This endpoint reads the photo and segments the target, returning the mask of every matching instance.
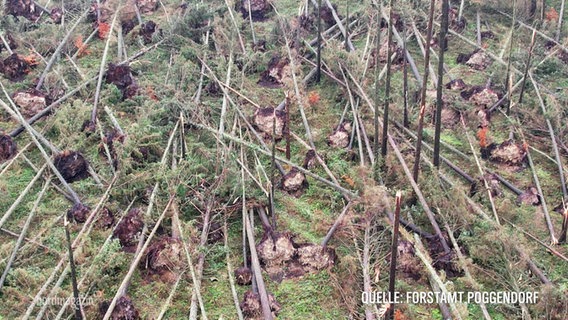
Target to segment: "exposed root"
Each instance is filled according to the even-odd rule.
[[[86,206],[81,203],[77,203],[73,205],[73,206],[67,213],[67,217],[69,220],[73,220],[77,222],[78,223],[84,223],[86,220],[91,210],[88,206]]]
[[[88,168],[88,164],[84,157],[81,153],[74,151],[67,150],[55,156],[54,161],[53,160],[55,166],[67,183],[71,183],[85,179],[89,176]]]
[[[139,313],[132,301],[127,295],[124,295],[119,298],[112,313],[110,317],[111,320],[136,320],[140,319]],[[99,306],[99,314],[101,315],[101,319],[105,315],[110,305],[110,301],[103,301]]]
[[[245,292],[243,300],[240,304],[240,308],[241,308],[246,319],[262,320],[263,318],[262,310],[260,300],[260,296],[257,294],[252,292],[252,289]],[[276,300],[273,295],[269,293],[268,295],[268,299],[273,318],[276,318],[277,314],[281,310],[281,306]]]
[[[0,163],[4,163],[3,162],[13,158],[17,153],[17,146],[16,144],[10,136],[6,135],[0,135]]]
[[[350,123],[342,123],[327,139],[328,143],[331,147],[338,148],[346,148],[349,144],[351,126]]]
[[[137,208],[132,208],[127,214],[121,221],[117,226],[113,232],[113,237],[118,238],[123,249],[126,252],[134,253],[136,249],[138,242],[138,238],[139,234],[142,230],[143,224],[144,224],[142,216],[141,210]]]
[[[183,267],[183,247],[181,242],[179,239],[168,237],[163,237],[153,242],[153,243],[149,246],[145,257],[141,262],[140,267],[147,273],[147,277],[151,279],[156,277],[162,281],[168,283],[175,283],[180,272]]]
[[[292,168],[288,173],[283,176],[281,184],[283,190],[296,197],[299,197],[308,186],[308,183],[305,175],[296,168]]]

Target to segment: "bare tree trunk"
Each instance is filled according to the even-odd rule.
[[[374,144],[375,162],[376,166],[374,171],[375,175],[375,180],[378,181],[379,175],[379,165],[378,167],[379,159],[379,126],[378,115],[379,111],[380,87],[379,83],[380,77],[380,59],[379,55],[381,44],[381,30],[382,8],[381,3],[377,7],[378,12],[377,23],[377,38],[376,43],[375,66],[375,90],[374,113]]]
[[[403,114],[403,126],[407,128],[409,127],[408,110],[408,63],[406,55],[407,46],[407,42],[406,25],[404,25],[403,34],[403,101],[404,105]]]
[[[322,43],[321,24],[321,0],[318,0],[318,6],[317,11],[318,9],[317,18],[317,34],[318,32],[317,39],[317,65],[316,78],[316,82],[319,83],[321,79],[321,47]]]
[[[387,48],[387,69],[386,73],[385,96],[384,102],[383,121],[383,130],[382,137],[381,154],[383,158],[387,156],[388,137],[388,119],[389,115],[390,93],[390,88],[392,68],[391,69],[392,63],[391,58],[392,52],[392,48],[391,48],[393,40],[393,24],[394,0],[390,0],[389,5],[388,37]]]
[[[423,134],[424,116],[426,105],[426,94],[429,69],[430,57],[430,47],[432,36],[433,19],[435,6],[435,0],[431,0],[429,13],[429,17],[427,29],[427,35],[425,53],[423,82],[422,82],[420,106],[419,122],[417,132],[418,135],[417,140],[416,148],[415,159],[413,170],[413,178],[415,182],[417,182],[419,173],[420,163],[420,159],[422,144]]]
[[[516,16],[516,0],[513,0],[513,12],[511,28],[510,32],[511,32],[510,38],[509,51],[508,59],[507,63],[506,80],[506,85],[508,100],[506,110],[506,114],[509,115],[510,111],[512,92],[511,65],[513,45],[514,35],[514,31]]]
[[[535,43],[536,29],[533,32],[530,45],[529,50],[527,61],[523,78],[521,86],[521,90],[518,102],[520,105],[522,102],[525,89],[526,81],[527,80],[530,67],[531,63],[531,60]]]
[[[561,6],[558,21],[557,31],[556,34],[555,39],[558,43],[560,41],[561,35],[562,25],[564,12],[565,6],[565,0],[562,0],[561,2]]]
[[[441,116],[443,105],[442,92],[444,68],[444,53],[446,46],[446,36],[448,29],[449,0],[442,0],[442,17],[440,34],[439,39],[439,44],[440,48],[439,53],[438,70],[437,93],[437,108],[436,112],[435,135],[434,143],[433,164],[439,168],[440,160],[440,146],[441,124]],[[478,23],[479,21],[479,11],[478,13]]]
[[[393,227],[393,232],[391,248],[390,270],[389,277],[389,300],[394,301],[395,288],[396,272],[396,268],[398,248],[399,224],[401,204],[401,193],[399,190],[396,195],[396,207],[394,216]],[[394,313],[394,303],[391,303],[386,315],[386,319],[393,319]],[[447,0],[444,1],[447,2]]]

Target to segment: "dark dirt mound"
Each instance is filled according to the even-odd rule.
[[[34,21],[38,19],[41,12],[40,8],[37,8],[33,0],[8,0],[5,5],[6,5],[5,10],[6,15],[12,15],[15,17],[21,16],[26,18],[31,21]]]
[[[113,237],[118,238],[123,249],[126,252],[134,253],[138,244],[138,236],[141,231],[144,224],[141,210],[137,208],[132,208],[127,214],[121,221],[117,226],[113,232]]]
[[[107,70],[106,75],[106,83],[113,84],[121,91],[123,100],[131,98],[138,94],[139,88],[132,76],[131,68],[127,65],[118,65],[110,63]]]
[[[109,208],[105,207],[104,207],[100,210],[96,223],[97,227],[103,229],[107,229],[113,226],[115,222],[115,218],[113,213]]]
[[[30,70],[37,65],[37,62],[33,56],[27,57],[22,56],[14,52],[12,55],[0,62],[0,72],[4,74],[9,80],[16,82],[23,80],[26,75],[32,71]]]
[[[17,153],[17,145],[9,135],[0,135],[0,163],[4,163],[3,162],[13,158]]]
[[[427,241],[428,245],[428,249],[431,256],[433,260],[432,265],[436,270],[444,270],[447,276],[452,278],[455,277],[460,277],[464,275],[463,271],[455,261],[457,257],[454,251],[445,252],[441,242],[438,237],[434,237]]]
[[[110,320],[136,320],[140,319],[139,313],[129,296],[126,295],[119,298],[111,315]],[[110,305],[111,301],[103,301],[99,306],[99,312],[102,318],[106,313]]]
[[[74,151],[67,150],[55,156],[54,161],[53,160],[55,166],[67,183],[71,183],[85,179],[89,176],[88,169],[88,164],[84,157],[81,153]]]
[[[243,266],[238,268],[234,272],[237,284],[242,285],[250,285],[252,282],[252,277],[253,277],[251,269]]]
[[[490,108],[498,101],[500,97],[498,93],[492,89],[481,86],[474,86],[470,88],[463,90],[460,94],[463,98],[471,102],[476,106],[482,108]]]
[[[243,19],[249,19],[249,6],[250,8],[250,16],[254,22],[267,20],[269,14],[273,9],[269,0],[242,0],[236,5],[240,8],[236,9],[242,13]]]
[[[314,168],[317,164],[317,160],[315,151],[312,149],[310,149],[306,154],[304,160],[303,165],[302,165],[304,169],[310,170]]]
[[[145,22],[147,23],[142,24],[139,32],[140,36],[142,36],[144,44],[147,45],[151,43],[152,41],[152,37],[155,31],[157,26],[156,23],[150,20],[151,21]]]
[[[74,220],[78,223],[83,223],[86,221],[91,210],[89,207],[84,205],[80,203],[76,203],[78,204],[74,204],[72,208],[68,210],[67,214],[67,218],[70,220]]]
[[[253,290],[249,290],[245,292],[243,300],[240,304],[240,307],[243,312],[245,319],[256,319],[260,320],[264,319],[259,294],[251,292]],[[268,296],[269,303],[273,318],[276,318],[277,314],[281,310],[281,306],[276,300],[273,295],[269,293]]]

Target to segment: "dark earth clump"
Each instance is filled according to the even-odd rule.
[[[67,217],[69,220],[73,220],[77,222],[78,223],[83,223],[86,221],[91,210],[89,207],[81,203],[77,203],[73,205],[73,206],[67,213]]]
[[[155,31],[157,26],[156,23],[150,20],[151,21],[145,22],[147,23],[142,24],[139,32],[140,36],[142,36],[144,44],[147,45],[151,43],[152,41],[152,37]]]
[[[0,61],[0,72],[4,74],[9,80],[16,82],[23,80],[26,75],[32,71],[30,70],[37,65],[37,61],[32,56],[26,57],[20,55],[16,53],[14,53],[2,61]]]
[[[131,68],[127,65],[119,65],[110,63],[107,70],[106,75],[106,83],[111,83],[115,85],[121,91],[123,100],[131,98],[137,95],[139,88],[132,76]]]
[[[115,222],[115,218],[113,213],[109,208],[105,207],[104,207],[99,211],[98,216],[96,223],[97,227],[103,229],[107,229],[113,226]]]
[[[250,285],[252,282],[252,277],[253,277],[251,269],[243,266],[238,268],[234,272],[237,284],[242,285]]]
[[[74,151],[66,150],[55,156],[54,161],[53,161],[56,168],[61,174],[65,181],[69,183],[82,180],[89,176],[88,169],[88,164],[86,160],[82,154],[78,152]]]
[[[249,14],[253,21],[263,21],[267,19],[269,14],[273,9],[271,3],[267,0],[241,0],[240,3],[240,12],[242,13],[243,19],[248,20]],[[250,15],[249,12],[249,6],[250,8]]]
[[[34,0],[8,0],[5,5],[5,11],[6,15],[11,15],[15,17],[21,16],[26,18],[31,21],[37,20],[41,11],[40,9],[36,7]]]
[[[17,153],[17,145],[9,135],[0,135],[0,163],[4,163],[3,162],[13,158]]]
[[[141,210],[137,208],[132,208],[116,227],[113,233],[113,238],[118,238],[121,245],[124,251],[127,252],[134,253],[138,244],[138,236],[141,231],[144,224]]]
[[[136,320],[140,319],[139,313],[129,296],[125,295],[120,297],[117,301],[113,311],[110,318],[112,320]],[[99,306],[99,313],[102,319],[106,313],[110,305],[111,301],[103,301]]]

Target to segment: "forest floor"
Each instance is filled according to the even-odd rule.
[[[269,293],[269,308],[278,319],[372,319],[384,317],[387,303],[362,304],[362,291],[387,292],[396,193],[401,192],[401,225],[395,289],[400,292],[539,292],[537,303],[397,303],[395,319],[441,319],[446,315],[456,319],[568,319],[568,245],[558,242],[566,228],[568,212],[563,206],[568,150],[568,28],[563,27],[559,41],[554,41],[561,1],[549,1],[544,19],[518,17],[512,30],[512,9],[465,2],[462,26],[458,22],[459,7],[452,7],[448,45],[444,58],[441,167],[432,166],[440,11],[436,7],[429,80],[426,89],[424,138],[417,185],[410,175],[414,166],[429,5],[428,1],[398,1],[394,11],[388,154],[384,158],[376,148],[382,136],[388,53],[386,19],[379,23],[376,1],[334,1],[335,9],[322,10],[322,81],[315,82],[317,19],[312,1],[259,0],[243,1],[106,0],[99,6],[82,1],[7,1],[3,1],[0,23],[0,85],[0,319],[67,319],[75,316],[73,305],[60,302],[73,296],[74,277],[86,319],[178,319],[187,317],[205,319],[263,319],[263,289]],[[408,54],[406,95],[404,89],[404,36]],[[349,25],[349,45],[336,24]],[[72,246],[74,270],[70,270],[68,246]],[[409,126],[402,125],[405,104]],[[377,51],[378,29],[382,46]]]

